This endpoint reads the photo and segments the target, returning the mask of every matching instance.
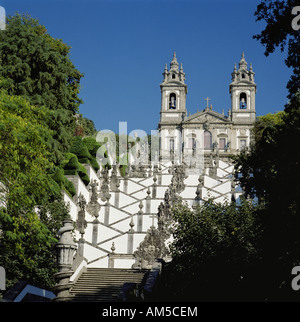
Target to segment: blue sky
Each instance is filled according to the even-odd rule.
[[[9,0],[0,1],[0,5],[4,7],[7,15],[17,12],[29,14],[45,25],[50,35],[61,39],[71,47],[71,59],[78,70],[86,75],[82,80],[80,96],[85,102],[79,107],[83,116],[93,120],[98,130],[109,129],[117,133],[120,121],[128,121],[128,132],[139,128],[149,133],[157,128],[160,109],[160,86],[165,63],[169,64],[175,50],[179,63],[183,63],[188,88],[187,103],[187,111],[193,113],[206,107],[205,97],[210,97],[214,110],[220,112],[224,109],[226,115],[230,105],[229,86],[234,63],[239,61],[243,50],[248,64],[252,61],[257,87],[256,106],[257,116],[282,110],[287,100],[286,84],[291,72],[284,64],[285,54],[278,50],[268,57],[264,57],[264,48],[258,41],[251,39],[253,35],[260,32],[264,27],[263,22],[255,22],[254,13],[259,0],[97,0]]]

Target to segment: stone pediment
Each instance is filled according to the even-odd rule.
[[[221,114],[217,112],[213,111],[209,109],[210,110],[207,110],[201,111],[187,117],[183,122],[185,124],[194,124],[196,123],[203,124],[207,122],[210,123],[230,123],[230,121],[228,118]]]

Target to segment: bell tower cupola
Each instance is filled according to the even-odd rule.
[[[231,96],[231,117],[232,121],[237,122],[243,124],[251,124],[255,122],[256,112],[255,107],[255,103],[256,85],[254,81],[254,74],[252,64],[250,64],[250,68],[248,70],[248,65],[245,59],[244,52],[239,63],[238,70],[235,63],[233,74],[232,72],[232,81],[230,85],[229,89]]]
[[[182,122],[187,114],[186,107],[187,86],[185,83],[185,75],[182,64],[179,65],[175,51],[168,71],[167,63],[165,66],[163,74],[163,80],[160,85],[161,93],[161,104],[159,128],[161,141],[160,148],[160,158],[170,157],[170,153],[174,153],[178,158],[182,147],[181,137],[182,127]]]
[[[170,64],[170,69],[168,70],[166,63],[163,74],[164,78],[160,86],[161,90],[161,122],[165,121],[170,122],[180,123],[186,114],[186,102],[187,86],[185,83],[185,74],[183,71],[182,63],[179,70],[179,64],[176,57],[176,53],[174,52],[172,60]]]

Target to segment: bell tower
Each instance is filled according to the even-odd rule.
[[[171,61],[169,71],[166,63],[163,75],[164,77],[162,84],[160,85],[161,91],[161,116],[160,121],[162,122],[166,121],[168,122],[171,120],[180,123],[182,119],[186,114],[186,103],[187,85],[184,83],[185,79],[185,73],[183,72],[182,63],[180,69],[176,57],[176,53],[174,52],[172,61]]]
[[[232,81],[230,85],[229,89],[231,96],[231,121],[242,124],[254,124],[256,116],[255,103],[256,85],[254,81],[254,74],[251,63],[248,71],[247,64],[245,57],[243,52],[242,57],[239,63],[239,68],[238,70],[235,63],[233,74],[232,72]]]
[[[176,53],[174,52],[172,61],[171,61],[169,71],[166,63],[163,75],[164,79],[160,85],[161,91],[161,106],[159,127],[161,143],[160,148],[160,156],[163,158],[168,156],[175,151],[180,152],[182,147],[181,136],[181,124],[187,113],[186,108],[187,85],[185,83],[185,74],[183,71],[182,63],[179,70],[179,63],[177,62]]]

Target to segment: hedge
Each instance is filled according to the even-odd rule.
[[[95,157],[98,149],[100,145],[95,139],[90,137],[83,139],[78,136],[73,138],[73,144],[70,150],[70,152],[77,156],[79,162],[83,164],[89,164],[93,167],[96,172],[100,169],[100,167]]]
[[[76,193],[75,187],[74,187],[73,183],[68,180],[64,175],[64,170],[60,168],[57,167],[55,170],[54,174],[52,174],[52,178],[57,185],[58,185],[61,190],[64,189],[67,193],[73,197]]]
[[[78,162],[78,159],[76,155],[72,153],[65,153],[65,157],[68,162],[63,161],[63,164],[65,164],[64,169],[64,174],[67,175],[79,175],[85,185],[88,185],[90,181],[89,176],[88,178],[87,172],[83,165],[82,164]]]

